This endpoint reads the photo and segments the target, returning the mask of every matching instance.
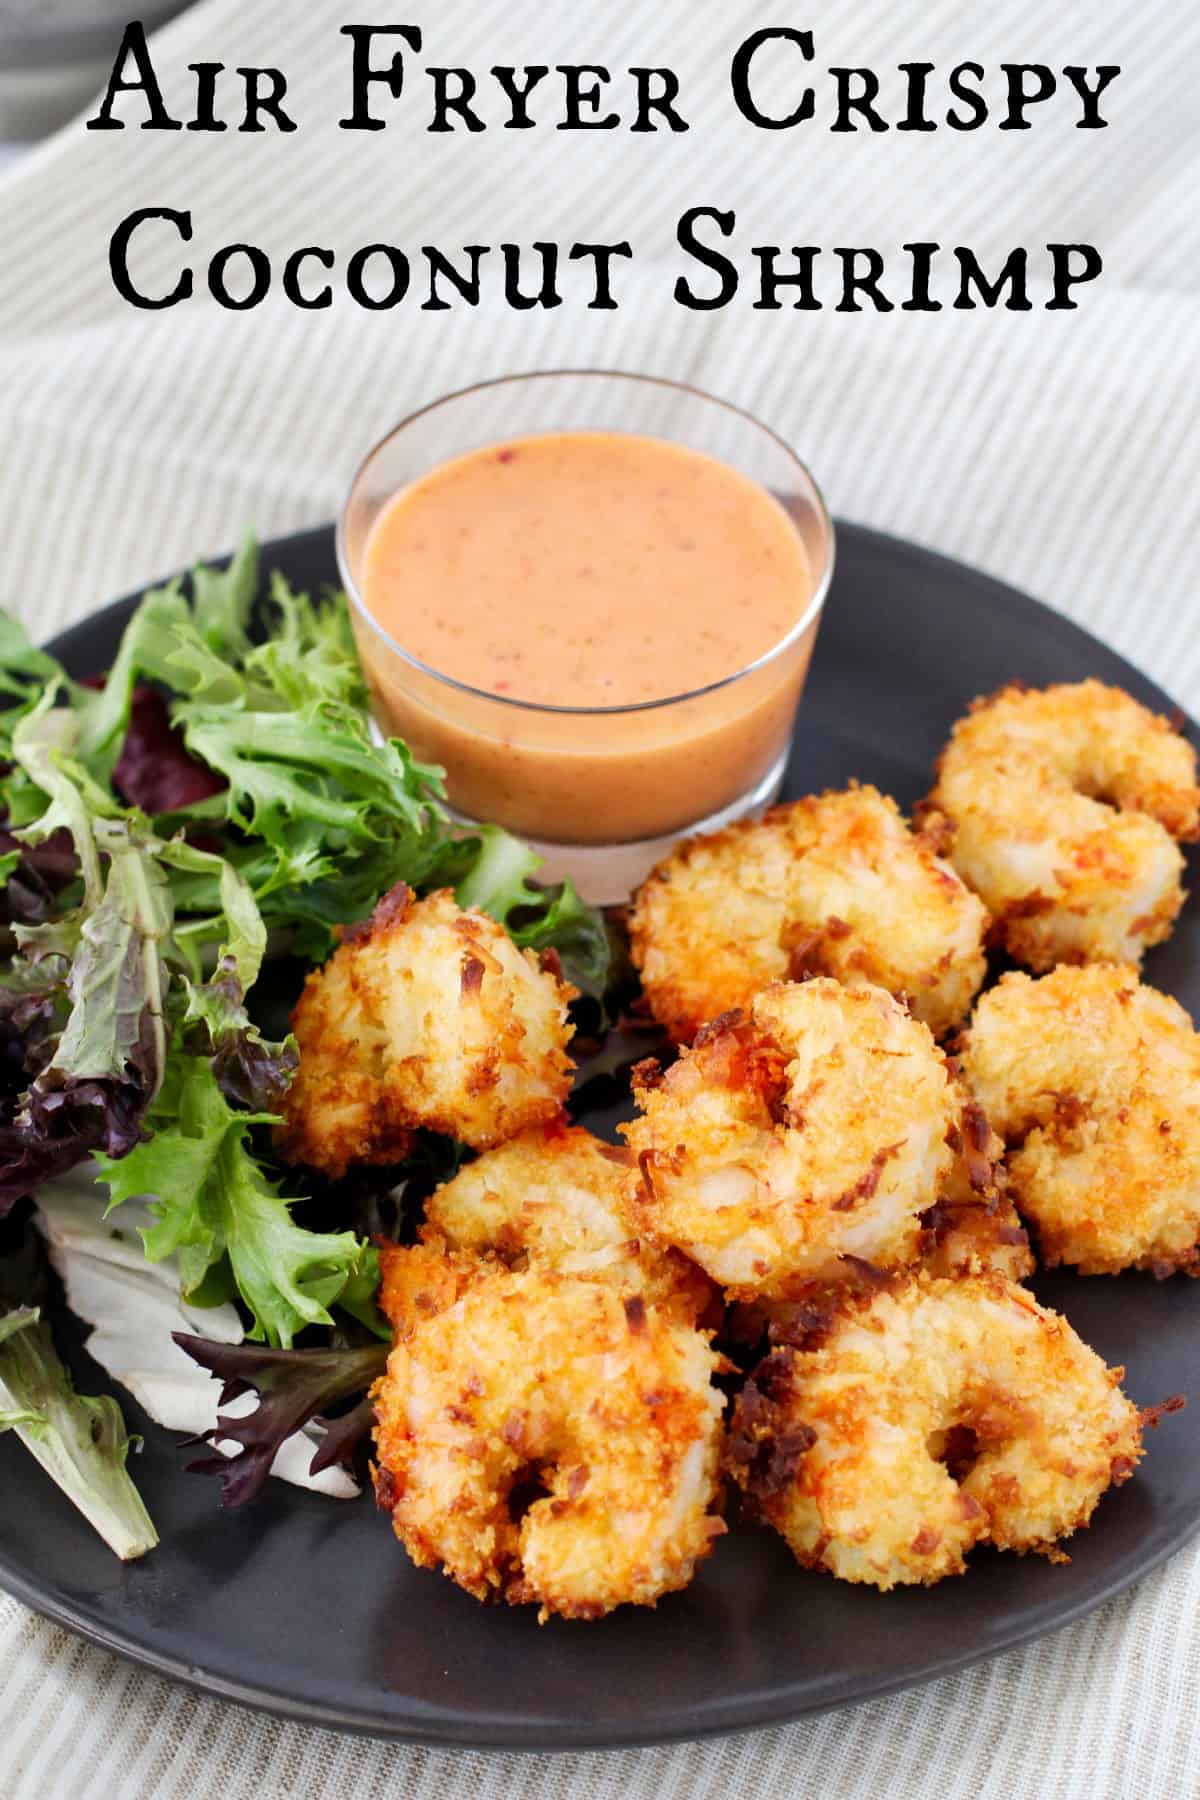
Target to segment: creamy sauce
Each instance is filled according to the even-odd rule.
[[[628,433],[552,433],[485,448],[445,463],[401,492],[379,516],[367,545],[363,594],[369,611],[407,652],[437,671],[484,691],[539,704],[588,707],[637,704],[695,690],[737,672],[785,638],[811,597],[812,579],[803,542],[783,507],[759,485],[713,458],[669,442]]]
[[[767,777],[785,750],[817,623],[761,668],[729,681],[785,639],[808,609],[815,582],[801,534],[781,503],[747,477],[710,457],[662,440],[619,432],[551,433],[493,445],[447,462],[398,493],[378,514],[363,549],[358,584],[366,610],[404,651],[434,674],[415,668],[356,618],[356,636],[379,720],[423,757],[445,767],[450,803],[471,819],[493,820],[536,840],[608,846],[680,831],[738,801]],[[672,699],[641,711],[546,712],[537,708],[622,709]]]

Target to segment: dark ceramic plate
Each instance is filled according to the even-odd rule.
[[[1093,1527],[1073,1542],[1070,1566],[983,1552],[962,1580],[886,1595],[799,1570],[776,1536],[744,1526],[722,1541],[692,1586],[649,1612],[624,1610],[597,1624],[537,1623],[532,1609],[483,1609],[437,1574],[413,1569],[371,1503],[337,1503],[275,1483],[244,1512],[219,1514],[212,1482],[185,1474],[175,1441],[121,1394],[129,1424],[147,1439],[135,1472],[163,1540],[157,1552],[127,1568],[114,1559],[11,1435],[0,1439],[0,1581],[28,1604],[101,1644],[214,1694],[326,1725],[439,1743],[546,1748],[638,1744],[766,1724],[916,1684],[1065,1625],[1126,1587],[1182,1545],[1200,1525],[1200,1457],[1187,1416],[1163,1423],[1136,1478],[1103,1500]],[[948,726],[973,696],[1016,676],[1038,683],[1097,675],[1166,710],[1167,698],[1121,660],[1062,618],[979,573],[913,546],[847,524],[787,782],[793,794],[860,776],[910,804],[922,795]],[[1179,1277],[1162,1285],[1135,1273],[1116,1280],[1042,1277],[1036,1286],[1111,1363],[1126,1363],[1129,1394],[1142,1405],[1200,1387],[1200,1289]],[[1147,977],[1200,1013],[1200,932],[1193,904],[1170,943],[1150,955]],[[106,667],[131,604],[123,601],[69,631],[53,647],[80,676]],[[310,587],[335,580],[332,533],[322,530],[266,546],[263,563]],[[66,1316],[60,1333],[85,1389],[105,1385]]]

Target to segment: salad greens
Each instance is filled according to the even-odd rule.
[[[157,1533],[125,1465],[133,1441],[127,1437],[118,1404],[109,1396],[83,1397],[75,1391],[37,1306],[13,1304],[14,1270],[0,1271],[0,1433],[11,1428],[122,1560],[138,1558],[157,1544]],[[18,1265],[28,1280],[29,1259],[18,1259]]]
[[[538,887],[536,854],[495,825],[464,835],[446,813],[441,775],[398,740],[374,742],[344,598],[311,599],[274,576],[259,637],[251,620],[259,584],[257,549],[249,539],[226,570],[204,569],[145,594],[125,630],[113,665],[101,682],[77,683],[0,611],[0,916],[16,946],[0,982],[0,1216],[45,1181],[92,1157],[112,1207],[149,1194],[155,1222],[142,1236],[148,1258],[176,1257],[186,1298],[200,1304],[239,1299],[252,1338],[285,1353],[314,1326],[380,1334],[377,1254],[355,1231],[310,1229],[269,1163],[269,1128],[297,1064],[294,1042],[266,1038],[255,1021],[255,986],[268,953],[316,961],[399,880],[421,891],[451,885],[463,905],[487,909],[522,946],[555,953],[581,993],[602,1002],[611,963],[606,922],[566,884]]]

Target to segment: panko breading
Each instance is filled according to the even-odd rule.
[[[716,1515],[723,1401],[712,1379],[722,1364],[707,1335],[636,1295],[623,1296],[605,1283],[533,1269],[481,1271],[449,1309],[434,1313],[399,1339],[376,1388],[376,1494],[414,1563],[443,1571],[474,1596],[540,1604],[541,1614],[594,1619],[623,1604],[652,1605],[665,1593],[686,1585],[724,1526]]]
[[[311,974],[291,1020],[300,1051],[300,1069],[285,1099],[280,1154],[339,1176],[353,1163],[391,1163],[403,1159],[416,1126],[442,1132],[478,1149],[488,1147],[560,1114],[570,1083],[568,1004],[575,992],[530,952],[518,949],[501,926],[481,911],[461,911],[447,890],[416,900],[403,884],[382,899],[367,925],[351,929],[325,968]]]
[[[608,1282],[622,1291],[637,1292],[695,1323],[713,1297],[712,1286],[698,1268],[676,1251],[661,1249],[639,1239],[623,1196],[631,1158],[629,1151],[606,1144],[581,1127],[558,1123],[526,1131],[498,1148],[485,1152],[429,1197],[423,1233],[461,1252],[498,1258],[513,1268],[536,1267]]]
[[[924,1217],[928,1236],[919,1264],[932,1275],[950,1278],[992,1272],[1014,1281],[1023,1280],[1034,1272],[1035,1264],[1026,1232],[1010,1199],[1002,1195],[990,1201],[952,1205],[940,1204]]]
[[[653,1062],[634,1071],[634,1091],[643,1115],[622,1129],[638,1161],[629,1189],[635,1219],[655,1241],[681,1249],[740,1301],[761,1296],[787,1299],[816,1281],[839,1278],[847,1258],[889,1269],[915,1260],[922,1241],[921,1215],[936,1203],[951,1175],[964,1120],[965,1096],[929,1031],[881,988],[843,986],[820,977],[802,984],[776,983],[754,999],[750,1012],[715,1021],[664,1075]]]
[[[1066,1561],[1059,1542],[1088,1523],[1102,1493],[1131,1476],[1141,1454],[1141,1416],[1120,1390],[1123,1369],[1108,1369],[1062,1317],[1038,1305],[1027,1290],[994,1275],[944,1281],[921,1274],[867,1296],[849,1295],[803,1348],[776,1349],[760,1366],[739,1398],[730,1432],[729,1469],[761,1517],[781,1532],[801,1564],[886,1590],[898,1584],[929,1584],[964,1570],[966,1553],[978,1542]]]
[[[872,983],[908,1000],[912,1012],[939,1036],[964,1018],[984,977],[985,908],[938,853],[935,833],[911,833],[894,801],[868,786],[848,788],[771,809],[761,821],[741,821],[714,835],[686,840],[653,872],[635,896],[630,919],[631,950],[652,1012],[678,1042],[690,1042],[702,1024],[749,1002],[770,981],[821,973],[848,984]]]
[[[995,935],[1014,959],[1042,972],[1061,962],[1114,961],[1139,965],[1144,949],[1167,938],[1182,904],[1182,858],[1175,842],[1200,836],[1200,804],[1195,751],[1165,718],[1154,714],[1121,690],[1090,680],[1032,691],[1013,685],[979,701],[956,725],[938,764],[937,781],[929,802],[947,822],[950,860],[996,918]]]
[[[1166,1275],[1178,1270],[1200,1274],[1200,1040],[1187,1014],[1174,1000],[1140,983],[1132,969],[1097,965],[1059,968],[1038,979],[1011,972],[981,999],[961,1050],[964,1076],[1011,1148],[1007,1164],[1013,1197],[1021,1213],[1035,1226],[1040,1256],[1046,1264],[1071,1263],[1085,1274],[1115,1273],[1130,1266]]]

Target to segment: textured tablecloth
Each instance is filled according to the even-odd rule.
[[[1194,711],[1200,708],[1197,595],[1200,354],[1200,12],[1191,1],[956,4],[951,0],[767,6],[764,0],[450,0],[383,12],[314,0],[208,0],[156,40],[156,60],[172,105],[189,61],[283,65],[300,131],[289,137],[67,131],[0,182],[0,595],[40,637],[148,577],[232,543],[248,520],[267,536],[331,517],[359,452],[407,409],[471,378],[535,366],[616,364],[693,380],[752,408],[797,444],[819,472],[834,510],[968,558],[1049,600],[1136,660]],[[7,1796],[453,1795],[606,1796],[1176,1796],[1200,1791],[1194,1746],[1200,1699],[1200,1549],[1192,1549],[1078,1626],[919,1692],[779,1730],[671,1749],[538,1759],[385,1747],[234,1710],[147,1676],[0,1599],[0,1792]],[[630,238],[638,259],[618,272],[619,312],[467,310],[298,313],[281,304],[233,315],[201,299],[164,313],[135,313],[113,294],[106,263],[108,233],[136,205],[191,207],[198,254],[241,239],[280,255],[307,241],[348,253],[360,245]],[[722,313],[688,313],[671,304],[677,215],[694,203],[737,209],[739,244],[971,244],[985,261],[1019,243],[1096,242],[1107,267],[1075,313],[758,313],[742,297]],[[1104,133],[1074,130],[1072,109],[1047,107],[1034,131],[865,135],[755,131],[734,113],[727,87],[730,54],[750,29],[782,21],[815,30],[817,66],[872,64],[894,98],[898,61],[1121,63]],[[484,138],[428,136],[414,86],[385,133],[338,133],[348,91],[342,22],[410,16],[425,27],[428,63],[672,64],[692,131],[678,138],[492,131]],[[180,257],[163,239],[143,278],[171,286]]]

